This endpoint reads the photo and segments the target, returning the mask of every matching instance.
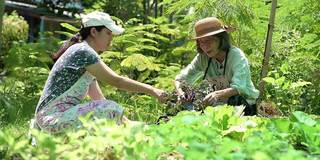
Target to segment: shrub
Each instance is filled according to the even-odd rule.
[[[28,23],[25,21],[23,17],[19,16],[16,12],[13,12],[9,15],[5,14],[3,18],[3,24],[2,28],[3,28],[2,32],[3,38],[2,36],[3,44],[4,53],[5,53],[9,50],[11,46],[14,41],[23,41],[23,42],[27,41],[28,37],[28,33],[29,27]]]

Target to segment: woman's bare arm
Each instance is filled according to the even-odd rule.
[[[177,95],[182,96],[184,95],[184,92],[181,87],[181,82],[176,80],[174,80],[174,84],[176,91]]]
[[[162,90],[153,87],[147,84],[142,83],[131,79],[126,77],[121,76],[116,73],[111,69],[104,63],[104,62],[100,61],[98,63],[87,66],[86,69],[89,72],[94,76],[100,81],[106,82],[106,83],[122,90],[133,92],[142,93],[148,94],[157,98],[162,102],[165,100],[165,92]]]
[[[93,100],[105,100],[105,98],[103,94],[97,81],[98,80],[94,80],[90,85],[89,87],[88,94]]]

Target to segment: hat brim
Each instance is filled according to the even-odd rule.
[[[125,29],[121,27],[116,25],[117,24],[111,24],[113,25],[106,26],[110,31],[111,29],[111,32],[115,35],[119,35],[123,33]]]
[[[225,29],[220,29],[218,30],[204,34],[196,37],[193,37],[192,40],[200,39],[201,38],[210,36],[218,34],[223,32],[227,32],[226,31]]]

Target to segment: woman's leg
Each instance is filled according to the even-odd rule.
[[[54,133],[59,133],[71,128],[76,128],[74,129],[81,127],[81,122],[79,119],[80,116],[85,116],[89,113],[92,113],[91,117],[105,118],[109,119],[114,120],[119,124],[123,123],[122,122],[123,110],[120,105],[113,101],[109,100],[97,100],[82,104],[81,104],[71,107],[67,110],[63,112],[56,112],[52,114],[43,116],[37,116],[37,122],[42,130],[49,131],[47,132]]]

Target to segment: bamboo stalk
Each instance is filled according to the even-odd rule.
[[[264,90],[265,82],[262,80],[267,76],[269,65],[269,61],[271,48],[272,42],[272,37],[274,25],[276,9],[277,4],[277,0],[272,0],[272,4],[271,8],[269,21],[267,35],[265,46],[264,56],[263,61],[261,73],[261,79],[259,85],[260,96],[258,102],[259,103],[260,103],[262,98],[263,98],[264,94]]]

